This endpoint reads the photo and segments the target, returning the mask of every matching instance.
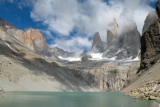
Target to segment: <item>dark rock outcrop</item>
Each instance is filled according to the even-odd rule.
[[[160,58],[160,18],[158,18],[157,20],[152,23],[147,31],[142,35],[141,42],[141,63],[140,70],[143,70],[141,71],[146,70],[153,66]],[[158,16],[160,17],[159,15],[160,9],[160,0],[158,0],[156,6],[157,6],[156,9]]]
[[[160,59],[160,19],[156,20],[155,22],[151,24],[149,28],[143,35],[141,41],[141,69],[148,69]]]
[[[159,18],[160,16],[160,0],[158,0],[156,4],[156,11]]]
[[[84,62],[88,61],[90,57],[91,58],[92,58],[91,55],[84,54],[81,58],[81,61]]]
[[[144,24],[142,32],[142,34],[146,31],[147,31],[150,25],[157,19],[158,19],[158,15],[157,15],[156,11],[151,11],[146,18]]]

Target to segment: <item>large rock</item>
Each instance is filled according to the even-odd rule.
[[[156,11],[151,11],[147,16],[145,20],[142,32],[142,34],[146,31],[147,31],[150,25],[157,19],[158,19],[158,15],[157,15]]]
[[[23,34],[23,42],[27,47],[31,49],[39,52],[47,49],[48,47],[47,43],[46,45],[46,40],[43,35],[38,31],[40,30],[30,28],[28,29],[26,29]]]
[[[85,54],[81,57],[81,61],[84,62],[88,61],[90,57],[91,59],[92,57],[93,56]]]

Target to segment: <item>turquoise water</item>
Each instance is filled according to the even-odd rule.
[[[86,93],[80,92],[57,92],[59,93],[53,92],[8,92],[10,93],[0,94],[0,107],[150,107],[152,101],[146,100],[136,100],[131,97],[127,96],[124,95],[124,93],[112,92],[108,92],[92,93],[84,92]],[[1,97],[4,96],[4,98]]]

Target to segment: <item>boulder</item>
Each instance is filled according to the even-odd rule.
[[[84,54],[81,58],[81,61],[84,62],[88,61],[90,57],[91,58],[92,58],[91,55]]]

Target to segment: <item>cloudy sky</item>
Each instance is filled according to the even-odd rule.
[[[70,51],[76,51],[78,52],[84,50],[90,49],[92,42],[92,38],[95,32],[99,31],[102,41],[106,42],[106,34],[110,24],[115,17],[119,25],[120,24],[134,22],[135,22],[140,33],[142,32],[142,28],[146,17],[149,12],[154,10],[156,0],[0,0],[0,17],[10,22],[15,26],[20,29],[24,29],[30,27],[32,27],[40,30],[43,35],[47,38],[48,45],[52,47],[57,46],[65,50]]]

